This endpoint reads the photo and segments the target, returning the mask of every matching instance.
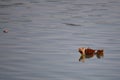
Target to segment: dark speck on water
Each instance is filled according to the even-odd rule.
[[[120,0],[0,0],[0,80],[119,80],[120,78],[120,20]],[[104,49],[104,58],[102,54],[100,55],[81,56],[77,50],[80,47],[90,47],[96,49]],[[8,28],[6,29],[11,30],[6,34],[3,33],[3,29]],[[80,60],[84,60],[86,58],[84,63],[78,61]]]
[[[63,23],[69,26],[82,26],[80,24],[76,24],[70,23]]]

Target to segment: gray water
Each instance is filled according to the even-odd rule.
[[[0,0],[0,80],[119,80],[120,78],[120,0]],[[78,47],[89,47],[95,49],[104,49],[104,58],[99,59],[95,56],[89,59],[85,59],[84,63],[79,61],[80,54],[78,52]],[[3,29],[9,29],[8,33],[3,33]]]

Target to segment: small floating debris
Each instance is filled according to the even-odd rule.
[[[88,59],[94,57],[96,55],[97,58],[99,59],[103,57],[104,55],[104,50],[102,49],[97,50],[89,48],[81,47],[83,48],[79,48],[78,51],[81,55],[79,59],[79,61],[85,62],[85,59]]]
[[[8,33],[8,29],[4,29],[3,31],[4,33]]]

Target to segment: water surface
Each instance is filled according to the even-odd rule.
[[[120,1],[118,0],[0,0],[0,80],[116,80],[120,79],[120,65],[119,60],[120,62],[120,53],[119,55],[120,47]],[[90,47],[96,49],[104,49],[104,58],[99,59],[95,56],[89,59],[86,59],[84,63],[78,61],[80,56],[77,50],[80,47]],[[3,33],[2,30],[6,28],[10,31],[7,33]]]

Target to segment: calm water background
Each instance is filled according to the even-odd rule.
[[[0,0],[0,80],[119,80],[120,78],[120,0]],[[104,58],[98,60],[95,56],[92,58],[87,60],[83,63],[78,61],[80,56],[80,54],[76,51],[80,47],[89,47],[97,49],[104,49]],[[9,29],[9,33],[4,33],[1,31],[5,28]]]

